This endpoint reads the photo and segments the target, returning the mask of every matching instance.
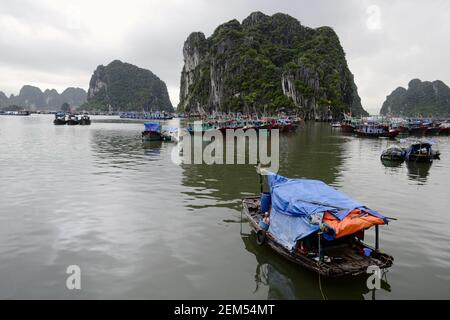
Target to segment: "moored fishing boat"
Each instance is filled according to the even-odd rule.
[[[71,115],[68,115],[66,122],[66,124],[71,126],[74,125],[79,125],[80,123],[79,119],[77,118],[79,117],[73,114],[69,114]]]
[[[341,129],[342,132],[347,133],[353,133],[357,127],[361,124],[361,120],[353,117],[344,113],[344,118],[340,125]]]
[[[429,141],[419,141],[410,145],[406,151],[405,158],[406,161],[415,162],[426,162],[431,163],[436,157],[440,157],[437,155],[433,152],[432,145]]]
[[[243,213],[248,218],[251,228],[256,234],[257,244],[266,245],[285,258],[303,267],[325,276],[333,277],[354,276],[366,273],[369,266],[376,266],[382,269],[390,267],[393,263],[393,257],[380,251],[379,246],[379,225],[387,224],[390,219],[373,210],[368,208],[320,181],[304,179],[290,179],[274,174],[268,173],[268,183],[270,192],[262,193],[261,197],[248,197],[243,199]],[[375,246],[371,246],[363,242],[365,230],[375,226]]]
[[[425,134],[427,130],[427,126],[425,126],[421,120],[410,120],[408,123],[408,133],[411,135],[421,136],[425,135]]]
[[[91,125],[91,121],[90,117],[86,114],[85,114],[81,116],[79,123],[81,125]]]
[[[56,125],[65,125],[66,123],[65,114],[61,112],[59,112],[55,114],[55,118],[53,122],[55,126]]]
[[[144,130],[141,134],[142,139],[144,142],[153,141],[160,141],[164,140],[162,135],[161,132],[161,127],[160,123],[156,122],[147,122],[149,123],[144,123]]]
[[[384,151],[383,152],[381,156],[381,160],[386,161],[401,161],[401,162],[405,160],[406,150],[400,146],[396,145],[392,145]]]
[[[426,129],[425,134],[428,135],[437,135],[439,134],[441,129],[439,125],[432,123],[430,123],[426,125]]]
[[[365,137],[376,137],[374,138],[383,137],[390,138],[392,139],[398,136],[400,132],[400,130],[396,129],[392,129],[388,126],[369,121],[361,125],[354,131],[357,135]]]

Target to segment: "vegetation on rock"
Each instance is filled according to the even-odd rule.
[[[118,60],[115,60],[106,66],[102,65],[98,66],[91,78],[89,86],[87,103],[82,106],[82,109],[89,110],[108,111],[110,107],[116,111],[174,111],[170,101],[167,89],[166,84],[150,71]]]
[[[288,15],[279,13],[269,16],[255,11],[240,24],[236,19],[219,26],[209,38],[205,38],[204,34],[200,32],[192,33],[185,42],[183,52],[185,62],[182,72],[179,111],[232,111],[251,112],[258,111],[275,112],[281,110],[299,111],[309,118],[323,117],[331,112],[335,115],[350,111],[357,115],[367,114],[362,107],[352,75],[348,68],[344,52],[334,31],[328,27],[313,29],[301,25],[299,21]]]
[[[431,82],[427,81],[422,81],[418,79],[412,79],[408,85],[408,89],[401,87],[399,87],[392,92],[386,99],[379,113],[383,115],[404,116],[409,116],[413,117],[417,116],[432,117],[450,117],[450,89],[446,84],[439,80]]]

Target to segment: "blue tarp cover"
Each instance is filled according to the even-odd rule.
[[[363,210],[368,213],[381,218],[387,223],[387,219],[379,213],[365,207],[360,203],[331,187],[319,180],[297,179],[291,179],[275,174],[269,174],[268,179],[272,200],[272,204],[271,217],[269,231],[280,243],[290,249],[292,249],[297,241],[315,232],[319,231],[319,224],[322,220],[323,214],[326,210],[331,213],[340,220],[344,219],[351,211],[358,208]],[[327,240],[332,240],[334,234],[329,234]]]
[[[149,123],[144,123],[145,129],[145,131],[154,131],[159,132],[161,131],[161,127],[160,123],[154,122],[147,122]]]

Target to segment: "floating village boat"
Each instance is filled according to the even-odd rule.
[[[407,124],[406,127],[409,135],[422,136],[426,134],[427,130],[427,125],[424,124],[422,120],[418,119],[410,119]]]
[[[176,128],[162,130],[161,125],[160,123],[156,122],[147,122],[149,123],[144,123],[144,131],[141,133],[143,142],[156,141],[178,141],[178,137],[177,130]]]
[[[74,115],[75,114],[71,114],[67,116],[66,124],[70,126],[75,125],[79,125],[80,123],[78,116]]]
[[[85,114],[83,115],[82,115],[79,121],[79,124],[82,125],[91,125],[91,121],[90,117],[86,114]]]
[[[261,183],[261,196],[247,197],[242,200],[243,212],[248,219],[252,229],[256,234],[256,242],[261,245],[266,245],[285,258],[301,266],[324,276],[333,277],[354,276],[365,274],[370,266],[377,266],[382,269],[389,268],[393,263],[393,257],[379,250],[379,225],[387,224],[390,219],[358,202],[320,181],[304,179],[291,179],[278,175],[266,172],[270,192],[263,193]],[[375,230],[375,246],[370,246],[364,242],[364,232],[372,226]]]
[[[420,141],[414,143],[410,145],[406,151],[405,158],[406,161],[415,162],[425,162],[432,163],[434,158],[439,158],[439,154],[436,154],[433,150],[431,142],[427,141]]]
[[[359,127],[361,123],[361,119],[356,118],[351,116],[344,113],[344,118],[340,125],[342,133],[343,132],[348,133],[352,133],[356,130],[355,129]]]
[[[63,113],[59,112],[55,114],[55,118],[53,122],[54,124],[55,125],[65,125],[66,123],[66,117],[65,113]]]
[[[388,161],[399,161],[403,162],[405,160],[406,150],[400,146],[398,145],[392,145],[384,151],[383,152],[381,156],[381,160]]]
[[[357,135],[367,137],[376,137],[374,138],[383,137],[390,138],[392,139],[398,136],[400,132],[398,129],[392,129],[387,125],[382,124],[372,121],[367,121],[356,129],[354,131]]]
[[[399,145],[393,145],[388,148],[383,152],[381,156],[381,160],[386,161],[395,161],[402,162],[406,160],[408,162],[427,162],[431,163],[435,159],[440,159],[440,151],[436,148],[432,147],[436,144],[430,140],[423,140],[421,141],[416,141],[410,144],[409,147],[403,147]]]

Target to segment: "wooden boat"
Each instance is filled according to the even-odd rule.
[[[272,182],[271,196],[278,200],[268,203],[261,197],[255,196],[243,198],[242,203],[242,212],[248,220],[252,231],[256,233],[256,240],[259,245],[266,245],[288,260],[300,266],[328,277],[337,277],[354,276],[365,274],[370,266],[377,266],[381,269],[389,268],[393,263],[393,257],[379,250],[379,224],[387,218],[368,208],[362,207],[357,211],[351,210],[340,222],[329,212],[320,210],[329,210],[333,205],[328,203],[318,202],[312,199],[302,201],[301,197],[309,198],[313,193],[305,194],[298,194],[297,190],[303,190],[308,193],[308,183],[314,184],[314,193],[322,191],[330,192],[330,187],[319,181],[302,179],[289,179],[276,175],[274,180],[287,181],[283,188],[282,183]],[[302,210],[312,209],[306,215],[311,222],[308,228],[317,223],[314,230],[309,234],[301,233],[304,231],[295,229],[302,228],[302,224],[293,223],[294,212],[280,213],[279,201],[290,210],[302,207]],[[375,247],[364,243],[364,231],[371,226],[375,226]],[[353,225],[335,229],[342,233],[342,236],[335,234],[335,239],[330,239],[334,225],[345,222]],[[286,229],[290,237],[297,239],[291,249],[285,242],[285,237],[279,235]],[[270,212],[271,221],[268,228],[266,224],[261,222],[265,214],[267,205]],[[336,196],[351,200],[344,195],[333,189]],[[291,195],[281,200],[283,193],[290,189]],[[295,206],[284,202],[288,199],[296,202]],[[302,184],[307,181],[306,185],[297,188],[296,183]],[[317,220],[317,214],[323,214],[323,219]],[[305,206],[297,205],[299,201],[304,202]],[[337,200],[333,196],[329,199]],[[282,224],[286,220],[286,227]],[[315,199],[321,199],[320,195]],[[297,219],[302,219],[300,215]],[[298,232],[302,236],[297,236]]]
[[[406,151],[405,160],[411,162],[426,162],[431,163],[436,156],[434,152],[433,153],[432,145],[430,142],[426,141],[420,141],[412,144],[410,146]],[[437,157],[439,157],[439,155],[437,155]]]
[[[80,122],[77,116],[72,114],[68,116],[66,123],[68,125],[79,125],[80,123]]]
[[[53,120],[54,125],[65,125],[66,123],[65,114],[63,113],[56,113],[55,116],[54,122]]]
[[[90,117],[86,114],[82,116],[79,122],[80,125],[91,125],[91,121]]]
[[[144,123],[144,130],[141,134],[143,142],[154,141],[163,141],[163,136],[161,133],[161,127],[160,123],[154,122],[147,122],[149,123]]]
[[[403,148],[399,146],[395,145],[388,147],[385,151],[384,150],[381,156],[381,160],[386,161],[399,161],[403,162],[405,160],[406,150]]]
[[[425,135],[425,134],[427,130],[427,126],[423,124],[424,123],[420,120],[410,120],[408,124],[408,133],[411,135],[421,136]]]

